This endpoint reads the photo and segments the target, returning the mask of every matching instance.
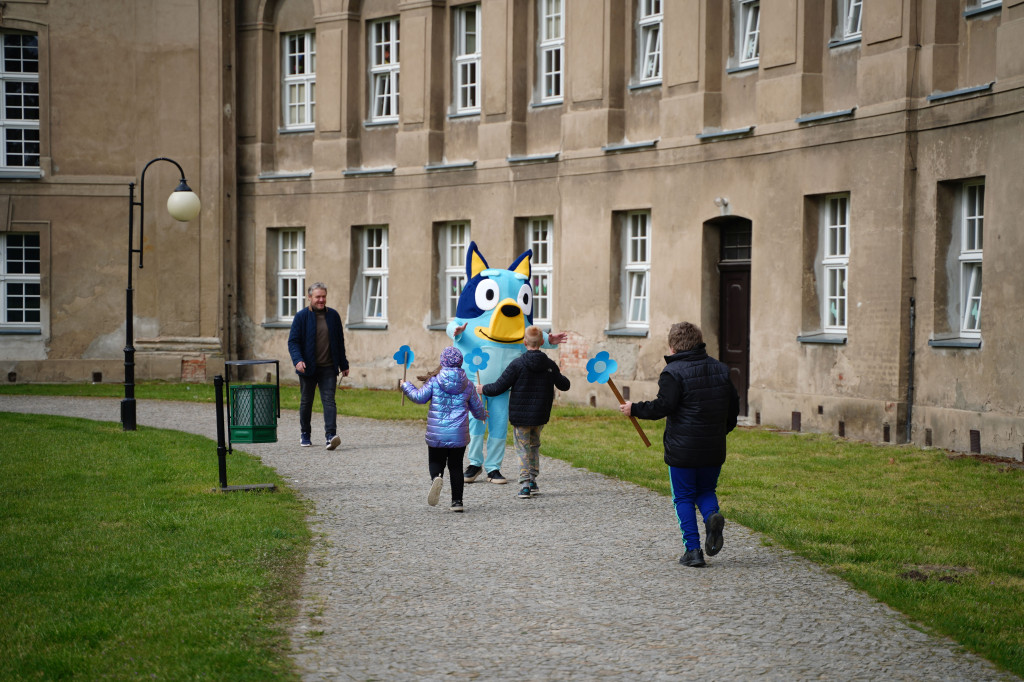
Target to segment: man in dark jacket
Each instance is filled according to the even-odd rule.
[[[477,388],[484,395],[490,397],[499,395],[511,389],[509,401],[509,422],[513,425],[514,441],[520,461],[519,483],[520,487],[518,498],[527,499],[540,493],[535,479],[539,472],[540,431],[549,420],[554,396],[554,387],[564,392],[570,388],[570,380],[561,374],[558,365],[539,349],[544,343],[543,332],[536,326],[530,326],[525,330],[524,341],[527,351],[510,363],[496,381]]]
[[[339,375],[348,376],[349,366],[345,353],[343,330],[341,319],[337,311],[326,306],[327,288],[322,282],[315,282],[307,290],[309,305],[297,313],[293,320],[288,340],[289,353],[300,382],[300,445],[306,447],[311,445],[311,424],[312,402],[318,387],[324,414],[326,448],[333,451],[341,442],[337,435],[335,394]]]
[[[684,539],[686,551],[679,561],[686,566],[700,567],[705,565],[694,507],[700,509],[705,525],[705,550],[709,556],[717,554],[723,545],[724,516],[720,513],[716,491],[717,481],[726,457],[726,436],[736,425],[740,401],[726,365],[708,356],[700,328],[686,321],[672,325],[669,334],[669,345],[673,354],[665,357],[666,365],[659,378],[658,397],[653,401],[622,404],[619,409],[624,415],[653,420],[667,417],[664,439],[664,459],[669,468],[676,513]]]

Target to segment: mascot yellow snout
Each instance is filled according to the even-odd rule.
[[[478,337],[499,343],[522,343],[525,335],[526,319],[521,307],[514,299],[508,298],[498,303],[491,316],[489,325],[486,329],[481,326],[475,328],[475,332]]]

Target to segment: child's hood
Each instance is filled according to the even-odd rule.
[[[532,372],[546,372],[550,371],[550,364],[548,356],[540,350],[528,350],[522,357],[526,368]]]
[[[442,367],[440,372],[437,377],[438,384],[444,392],[451,394],[461,394],[465,389],[465,385],[468,380],[463,369],[456,367]]]

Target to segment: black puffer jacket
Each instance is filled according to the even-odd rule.
[[[726,457],[726,435],[736,426],[739,407],[738,394],[730,379],[728,366],[708,356],[703,343],[690,350],[664,357],[667,364],[659,378],[659,393],[654,401],[632,403],[631,414],[638,418],[654,420],[667,417],[664,439],[664,459],[667,465],[677,467],[693,467],[716,466],[723,464]]]
[[[540,350],[529,350],[511,362],[496,381],[483,386],[483,395],[493,397],[511,389],[509,405],[509,422],[515,426],[537,426],[546,424],[549,420],[554,395],[553,386],[563,391],[570,389],[570,380],[561,374],[557,364]]]

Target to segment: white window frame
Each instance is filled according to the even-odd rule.
[[[959,286],[960,324],[960,336],[964,338],[981,338],[980,322],[982,298],[982,274],[985,182],[981,180],[964,183],[961,194],[960,211]]]
[[[37,232],[0,232],[0,300],[0,329],[11,330],[40,330],[42,325],[41,254],[41,235]],[[12,311],[8,306],[14,300],[21,300],[21,306]],[[22,318],[11,320],[12,316]],[[37,319],[25,319],[33,317]]]
[[[663,0],[638,0],[636,28],[637,44],[637,73],[636,77],[639,84],[651,84],[660,83],[662,79],[662,51],[663,19],[662,6]]]
[[[564,0],[537,0],[538,32],[537,62],[538,68],[538,101],[545,104],[563,102],[564,74],[565,21]]]
[[[736,54],[738,66],[743,67],[755,66],[759,64],[760,0],[739,0],[737,15],[739,19],[737,35],[737,50]]]
[[[400,49],[400,24],[397,16],[371,22],[369,28],[369,51],[370,107],[369,120],[378,123],[391,123],[399,121]]]
[[[843,193],[825,196],[823,203],[823,212],[821,224],[822,254],[822,266],[824,283],[822,299],[822,330],[827,333],[846,333],[848,328],[848,285],[850,242],[850,194]]]
[[[439,306],[441,318],[446,323],[455,318],[459,298],[467,282],[466,259],[471,239],[471,229],[469,221],[453,221],[441,224],[438,237],[439,268],[438,272],[440,297]]]
[[[0,159],[0,170],[15,171],[26,169],[38,169],[40,165],[40,110],[39,57],[38,36],[34,34],[18,33],[2,33],[0,37],[0,104],[0,131],[2,155]]]
[[[553,318],[552,306],[553,234],[553,218],[548,216],[529,218],[526,222],[525,244],[534,252],[530,262],[533,293],[533,324],[538,325],[550,326]]]
[[[862,0],[839,0],[840,8],[839,18],[841,23],[840,36],[842,40],[850,40],[861,37],[862,33]]]
[[[645,329],[649,327],[650,287],[650,264],[651,212],[647,210],[627,212],[624,217],[623,236],[624,317],[626,328],[641,328]]]
[[[453,13],[454,37],[453,82],[454,108],[455,112],[461,114],[479,113],[481,109],[481,11],[481,5],[478,3],[454,8]],[[470,17],[472,17],[472,27],[470,27]]]
[[[282,128],[287,131],[308,131],[315,129],[315,87],[316,51],[314,30],[282,34]]]
[[[305,228],[300,228],[278,230],[276,241],[278,270],[276,274],[277,288],[277,319],[282,320],[291,320],[297,312],[304,307],[306,295],[305,284]]]
[[[388,323],[388,229],[386,225],[374,225],[361,228],[361,248],[360,274],[362,293],[362,321],[368,323]]]

